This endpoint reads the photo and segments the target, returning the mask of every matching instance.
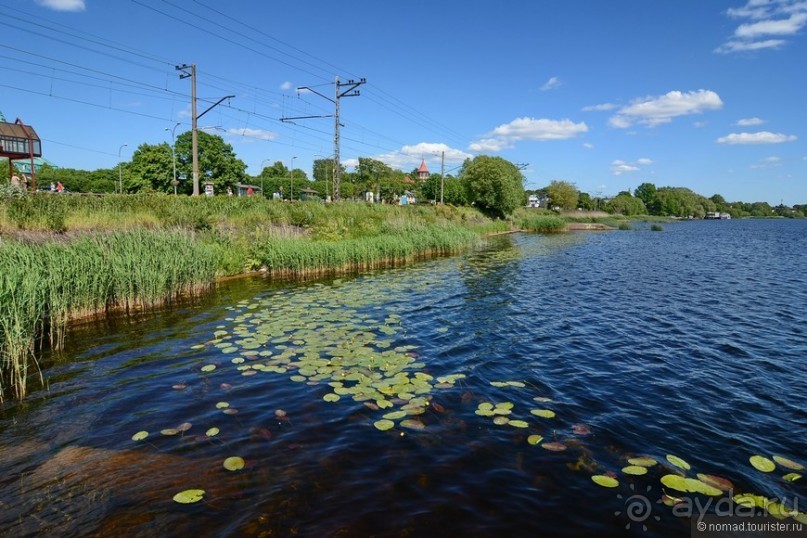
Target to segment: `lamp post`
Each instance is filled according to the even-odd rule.
[[[291,158],[290,175],[290,193],[289,200],[293,202],[293,165],[294,161],[297,157],[295,156]]]
[[[328,196],[328,183],[327,172],[325,175],[325,198],[327,202]],[[314,157],[318,157],[325,158],[331,161],[333,161],[333,155],[327,156],[319,154],[315,154]],[[331,172],[333,176],[333,169],[331,166]]]
[[[121,156],[121,152],[123,148],[128,146],[128,144],[122,144],[119,148],[118,154],[119,166],[119,190],[122,195],[122,177]]]
[[[173,170],[172,183],[174,187],[174,194],[177,195],[177,187],[178,183],[176,169],[175,139],[175,130],[181,123],[178,121],[172,129],[165,128],[165,131],[170,131],[172,136],[172,144],[171,148],[172,152]]]

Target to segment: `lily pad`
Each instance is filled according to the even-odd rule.
[[[603,487],[614,488],[618,486],[619,484],[618,480],[606,475],[593,475],[591,478],[593,482]]]
[[[131,439],[134,441],[139,441],[143,440],[147,438],[149,434],[147,431],[139,431],[133,435]]]
[[[707,474],[702,474],[697,474],[697,478],[704,483],[723,491],[729,491],[734,489],[734,484],[729,480],[725,478],[719,476]]]
[[[643,475],[647,473],[647,467],[636,465],[630,465],[622,468],[622,472],[626,474],[633,475]]]
[[[568,447],[562,443],[558,442],[548,442],[541,445],[546,450],[559,452],[560,451],[565,451]]]
[[[388,413],[384,415],[383,416],[384,419],[393,420],[398,420],[403,418],[407,416],[407,412],[406,411],[398,410],[400,411],[395,411]]]
[[[216,365],[212,364],[208,364],[201,367],[201,371],[204,372],[211,372],[215,370],[216,369]]]
[[[341,397],[337,394],[333,393],[328,393],[323,396],[323,400],[327,402],[337,402],[340,398]]]
[[[631,465],[649,467],[656,465],[658,463],[655,459],[647,457],[636,457],[634,458],[629,458],[628,461]]]
[[[498,415],[500,416],[495,416],[493,420],[494,424],[499,425],[504,425],[509,423],[510,419],[504,416]]]
[[[393,421],[386,419],[381,419],[374,423],[375,428],[381,431],[385,431],[391,429],[396,425]]]
[[[782,457],[783,456],[774,455],[773,460],[780,465],[788,469],[796,471],[801,471],[805,469],[805,466],[788,458]]]
[[[236,471],[244,468],[245,462],[243,458],[237,456],[233,456],[225,459],[223,463],[224,468],[230,471]]]
[[[210,427],[206,432],[206,436],[211,437],[216,436],[220,432],[219,428],[215,427]]]
[[[532,414],[543,418],[552,418],[556,416],[555,412],[550,410],[544,409],[533,409],[529,412]]]
[[[803,477],[801,475],[797,473],[789,473],[783,476],[784,481],[793,482]]]
[[[189,504],[197,502],[203,499],[204,493],[205,495],[205,490],[199,489],[189,489],[178,493],[173,496],[173,500],[178,503],[185,504]]]
[[[224,401],[221,401],[216,404],[216,408],[219,409],[225,409],[229,407],[230,405],[229,403]]]
[[[527,422],[522,420],[510,420],[508,425],[518,428],[526,428],[529,426]]]
[[[421,421],[414,419],[405,419],[400,422],[401,426],[406,428],[419,431],[425,429],[425,425]]]
[[[751,457],[750,456],[749,460],[752,466],[758,470],[762,472],[772,472],[776,467],[773,461],[765,457],[759,455],[755,455]]]
[[[666,458],[671,464],[684,470],[691,470],[691,465],[684,460],[676,456],[672,455],[667,455]]]
[[[542,441],[544,439],[543,436],[536,434],[532,434],[534,435],[530,435],[527,439],[527,442],[531,445],[536,445]]]
[[[168,436],[170,436],[177,435],[180,431],[174,428],[167,428],[162,430],[161,429],[161,434]]]
[[[682,492],[687,492],[687,487],[686,482],[684,477],[677,475],[670,474],[663,476],[660,480],[662,484],[669,488]]]

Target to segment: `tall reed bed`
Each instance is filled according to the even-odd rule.
[[[192,293],[210,284],[215,276],[216,264],[214,251],[205,243],[196,241],[191,233],[182,231],[155,231],[140,230],[85,236],[65,243],[57,238],[36,244],[7,242],[0,245],[0,400],[8,390],[18,398],[24,397],[30,373],[36,372],[36,346],[48,341],[55,349],[62,346],[68,320],[112,308],[141,308],[167,301],[180,294]]]
[[[474,232],[456,227],[422,225],[415,233],[387,233],[373,237],[335,241],[313,241],[301,239],[284,240],[280,239],[270,239],[255,247],[252,254],[270,274],[280,276],[318,275],[370,269],[401,264],[428,254],[438,255],[452,253],[481,241],[480,236]]]
[[[565,219],[561,217],[547,214],[541,214],[537,215],[523,215],[515,221],[520,229],[534,232],[547,233],[556,233],[565,231],[567,228],[567,223]]]

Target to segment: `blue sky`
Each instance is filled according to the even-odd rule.
[[[314,93],[296,90],[304,85],[332,97],[336,80],[367,78],[359,96],[341,98],[341,159],[350,168],[359,157],[372,157],[409,172],[425,159],[431,171],[440,172],[440,152],[445,152],[447,171],[478,154],[497,155],[524,166],[528,189],[546,186],[551,180],[567,180],[589,194],[614,195],[648,181],[660,186],[683,186],[709,197],[717,192],[731,201],[807,204],[807,92],[807,0],[683,0],[672,2],[637,0],[492,1],[327,1],[189,0],[0,0],[0,110],[9,122],[18,117],[35,128],[43,141],[44,157],[60,166],[85,169],[112,168],[141,144],[170,142],[174,124],[178,134],[190,128],[190,82],[179,78],[175,65],[197,64],[199,113],[226,95],[236,95],[204,115],[198,123],[229,142],[252,174],[278,160],[311,173],[312,160],[333,155],[333,118],[280,121],[284,117],[333,114],[333,103]]]

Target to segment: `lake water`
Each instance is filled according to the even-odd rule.
[[[690,521],[680,507],[728,498],[673,491],[659,481],[667,474],[712,474],[731,480],[735,491],[778,499],[807,513],[807,480],[785,481],[791,463],[807,463],[807,221],[738,220],[667,223],[659,233],[640,223],[633,231],[497,237],[483,250],[398,269],[308,283],[273,283],[259,277],[226,283],[205,298],[156,315],[116,319],[71,330],[64,354],[47,359],[48,390],[34,391],[24,404],[6,403],[0,418],[0,526],[7,535],[188,536],[690,536]],[[642,456],[659,461],[640,477],[623,472],[629,458]],[[773,472],[760,472],[748,462],[752,455],[787,457]],[[205,490],[200,501],[181,505],[172,496],[187,489]],[[663,490],[686,501],[673,509],[658,502]],[[619,485],[608,489],[592,482],[593,474],[614,477]],[[222,464],[228,457],[242,457],[244,467],[230,472]],[[668,454],[685,460],[692,468],[683,472],[667,460]]]

